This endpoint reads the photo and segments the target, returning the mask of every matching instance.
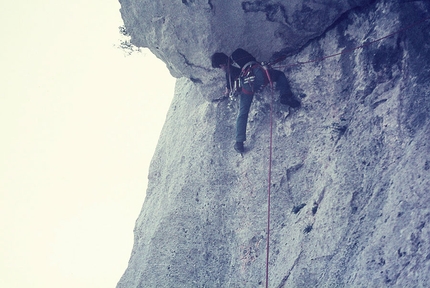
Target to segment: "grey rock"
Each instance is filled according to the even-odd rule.
[[[175,94],[151,165],[146,199],[135,226],[135,241],[129,264],[117,287],[265,287],[270,126],[273,123],[273,160],[271,164],[271,203],[269,249],[269,287],[427,287],[430,282],[430,117],[430,72],[429,19],[430,3],[425,1],[328,1],[325,5],[312,1],[178,1],[168,6],[166,1],[121,1],[124,20],[137,45],[152,47],[178,78]],[[267,90],[255,97],[249,117],[247,150],[242,158],[233,149],[237,103],[221,97],[223,76],[220,72],[209,69],[208,59],[215,50],[229,52],[239,46],[251,50],[261,59],[277,53],[285,53],[291,56],[275,66],[285,72],[295,93],[303,96],[301,109],[281,109],[277,96]],[[294,36],[278,36],[282,28],[292,32]],[[239,29],[225,34],[225,28],[235,24]],[[189,27],[183,35],[173,28]]]
[[[232,53],[237,47],[241,47],[251,52],[261,60],[269,60],[275,51],[283,54],[295,51],[309,40],[319,35],[345,12],[352,8],[367,4],[369,0],[343,1],[327,1],[320,3],[313,1],[292,0],[276,1],[269,0],[263,1],[179,0],[162,0],[158,1],[144,0],[120,0],[122,17],[133,44],[140,47],[147,47],[158,57],[165,62],[172,75],[176,77],[187,77],[197,83],[211,83],[216,74],[211,69],[208,55],[218,52]]]

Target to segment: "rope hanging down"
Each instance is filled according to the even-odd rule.
[[[271,95],[270,110],[270,129],[269,152],[269,160],[268,183],[268,193],[267,206],[268,204],[267,213],[267,226],[266,249],[266,288],[268,288],[269,278],[268,276],[269,272],[269,255],[270,233],[270,211],[271,185],[271,179],[272,157],[273,131],[273,101],[274,95],[273,83],[269,73],[267,64],[262,66],[266,74],[268,80],[270,84]]]
[[[270,114],[270,128],[269,151],[269,158],[268,181],[267,218],[267,222],[266,253],[266,281],[265,287],[268,288],[269,282],[269,259],[270,237],[270,214],[271,182],[272,161],[273,147],[273,102],[274,94],[273,83],[271,79],[270,74],[268,71],[269,67],[268,65],[263,63],[262,67],[264,70],[269,81],[271,93]],[[287,67],[291,67],[311,63],[323,61],[330,58],[344,54],[350,53],[358,49],[364,48],[374,43],[375,43],[399,33],[404,32],[430,19],[430,17],[426,17],[404,28],[398,30],[392,33],[385,36],[369,42],[363,44],[350,49],[346,49],[338,53],[316,59],[311,60],[303,62],[298,62],[294,64],[283,66],[279,66],[276,68]],[[283,59],[272,64],[275,64],[285,59]]]

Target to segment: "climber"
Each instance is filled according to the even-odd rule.
[[[236,91],[239,95],[239,111],[236,124],[236,141],[234,148],[238,153],[244,153],[244,146],[243,142],[246,141],[246,128],[250,107],[253,99],[254,93],[262,90],[269,82],[265,69],[250,53],[238,47],[229,58],[225,53],[214,53],[211,58],[213,68],[221,68],[226,74],[226,80],[227,84],[225,94],[233,95]],[[276,88],[280,93],[280,103],[295,108],[300,107],[300,102],[293,95],[286,77],[283,72],[269,68],[267,67],[271,82],[276,82]]]

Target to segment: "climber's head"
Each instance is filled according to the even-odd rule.
[[[222,53],[214,53],[211,58],[212,66],[214,68],[223,68],[227,66],[228,64],[229,58],[226,54]]]

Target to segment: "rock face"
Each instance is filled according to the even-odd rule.
[[[178,77],[186,77],[197,83],[210,83],[215,75],[207,58],[215,52],[220,51],[230,54],[239,46],[245,48],[259,59],[268,60],[274,52],[282,52],[286,53],[298,49],[307,41],[319,35],[347,10],[371,2],[367,0],[350,0],[324,1],[327,3],[315,3],[316,1],[291,0],[277,1],[268,0],[264,1],[184,0],[167,1],[133,0],[120,0],[121,6],[121,11],[127,31],[132,35],[132,42],[137,46],[148,47],[152,52],[166,63],[173,76]]]
[[[147,196],[135,226],[135,241],[128,268],[116,287],[264,287],[266,283],[266,242],[269,237],[268,287],[427,287],[430,280],[430,90],[429,1],[324,1],[244,1],[142,1],[121,0],[122,15],[135,44],[148,47],[167,63],[173,74],[178,77],[175,95],[150,168]],[[262,61],[280,53],[290,56],[285,61],[277,64],[276,68],[285,72],[295,93],[302,96],[302,108],[295,110],[282,109],[276,96],[267,90],[254,98],[250,114],[245,156],[241,157],[233,149],[237,102],[222,98],[223,74],[210,68],[209,57],[215,50],[229,53],[238,47],[251,51]],[[271,164],[270,236],[267,232],[268,209],[268,177]],[[269,163],[270,124],[273,123],[273,161]]]

